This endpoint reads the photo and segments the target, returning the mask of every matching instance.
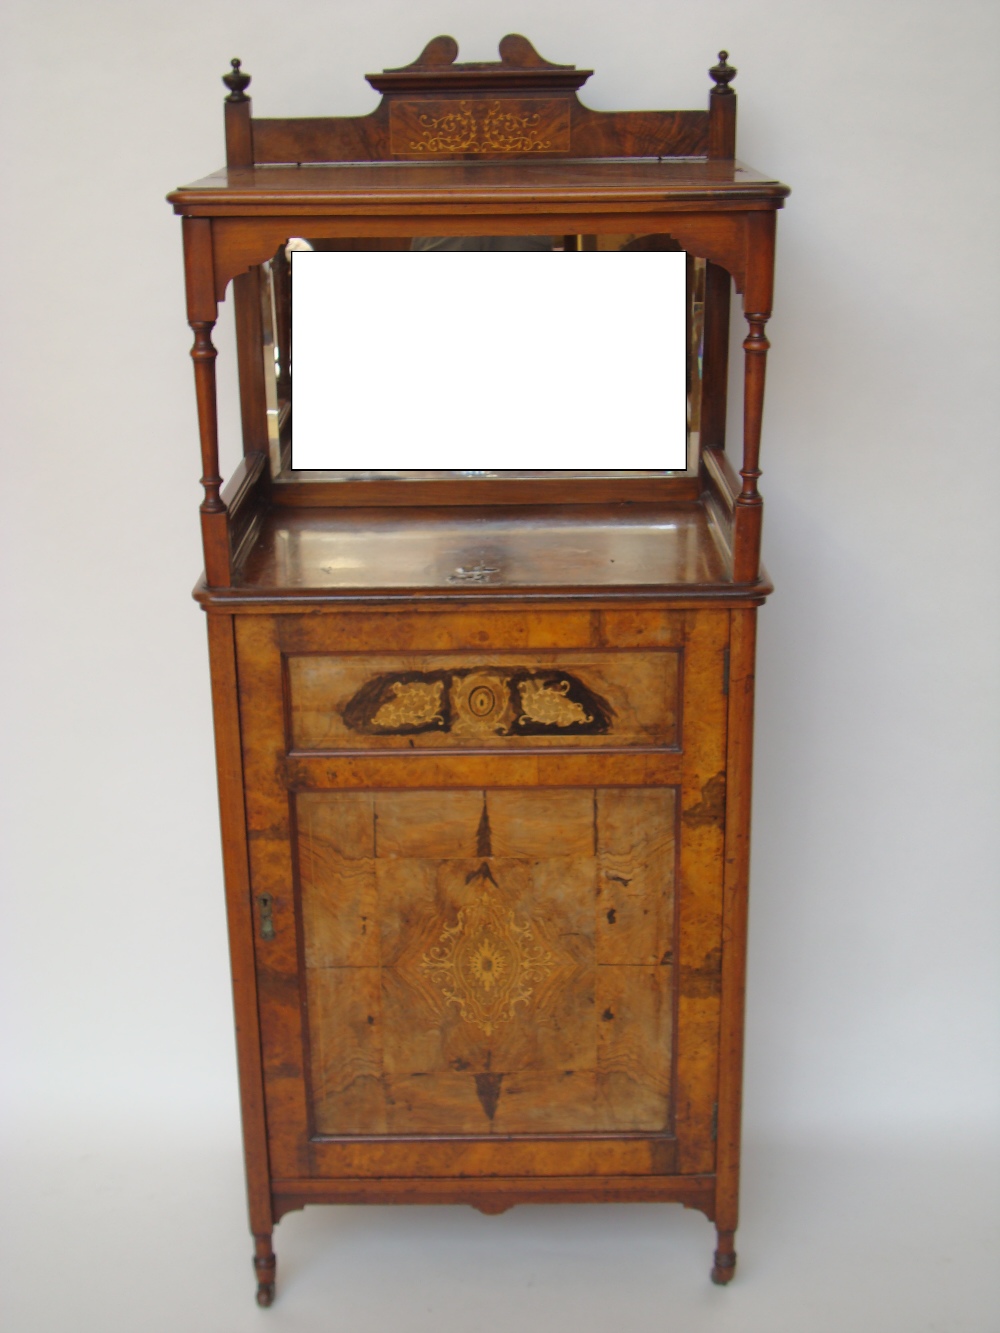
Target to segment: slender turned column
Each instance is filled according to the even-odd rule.
[[[733,576],[736,583],[754,583],[759,577],[763,502],[756,486],[760,473],[759,462],[766,360],[769,343],[765,334],[765,326],[771,314],[773,294],[775,212],[763,210],[749,214],[746,220],[747,254],[742,307],[750,330],[743,344],[745,360],[744,384],[742,486],[734,507],[733,556]]]
[[[204,498],[200,506],[201,514],[225,513],[225,508],[220,495],[222,480],[219,470],[215,362],[218,353],[210,337],[215,321],[208,321],[192,321],[190,325],[196,337],[190,353],[194,363],[197,404],[203,474],[200,481],[204,489]]]
[[[758,578],[763,502],[756,485],[760,476],[759,459],[767,351],[770,345],[763,329],[771,312],[746,313],[750,331],[743,344],[745,356],[743,458],[740,474],[744,482],[735,503],[734,578],[735,582],[752,582]]]
[[[227,508],[220,495],[222,480],[219,470],[215,364],[217,352],[210,336],[215,320],[190,320],[195,337],[191,352],[194,365],[202,466],[201,484],[204,490],[200,511],[205,561],[206,578],[209,586],[227,586],[231,579]]]
[[[204,495],[200,508],[206,575],[209,586],[224,587],[230,585],[231,575],[227,508],[219,493],[222,483],[219,467],[215,364],[217,354],[211,335],[219,312],[215,292],[211,222],[207,219],[185,217],[184,234],[188,322],[195,335],[191,353],[194,364]]]

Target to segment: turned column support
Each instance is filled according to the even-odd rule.
[[[211,335],[217,319],[218,306],[215,294],[212,224],[208,219],[185,217],[183,221],[188,322],[195,336],[191,352],[194,368],[202,468],[201,485],[205,491],[200,510],[207,582],[209,586],[224,587],[231,583],[231,572],[227,508],[221,497],[222,479],[219,468],[218,429],[215,364],[217,353]]]
[[[747,220],[745,283],[743,293],[743,309],[749,330],[743,343],[744,357],[743,454],[741,470],[742,486],[734,507],[733,556],[733,576],[736,583],[754,583],[759,577],[763,502],[756,485],[761,474],[759,464],[767,350],[770,346],[764,329],[771,314],[774,264],[775,212],[768,210],[751,214]]]
[[[745,313],[749,331],[743,343],[745,358],[744,389],[743,457],[741,469],[742,488],[735,502],[734,525],[734,581],[751,582],[758,578],[763,504],[757,485],[761,473],[759,461],[766,363],[766,355],[770,345],[765,333],[765,325],[770,315],[769,311]]]
[[[195,335],[190,354],[194,363],[198,417],[201,446],[202,472],[200,482],[204,490],[204,497],[200,507],[201,514],[225,513],[225,507],[220,495],[222,480],[219,470],[215,361],[218,353],[212,341],[211,335],[214,321],[191,321],[190,325]]]

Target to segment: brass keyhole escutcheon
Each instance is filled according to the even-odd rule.
[[[496,697],[493,690],[485,686],[477,686],[469,693],[468,704],[471,713],[477,717],[486,717],[495,710],[497,703]]]
[[[260,919],[260,937],[264,940],[273,940],[275,936],[275,929],[273,921],[273,900],[271,894],[261,894],[257,897]]]

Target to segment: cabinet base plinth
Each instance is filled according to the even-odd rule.
[[[700,1211],[714,1222],[715,1176],[702,1175],[587,1177],[498,1177],[473,1181],[456,1178],[280,1179],[272,1183],[272,1214],[276,1220],[291,1211],[315,1204],[468,1204],[483,1212],[499,1213],[519,1204],[540,1203],[675,1202]]]

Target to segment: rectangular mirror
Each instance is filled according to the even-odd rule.
[[[691,322],[688,259],[681,251],[652,249],[618,254],[596,249],[573,258],[554,250],[457,249],[465,238],[450,238],[437,246],[426,240],[413,242],[427,252],[437,249],[451,257],[426,263],[410,251],[307,251],[299,241],[291,250],[292,468],[352,479],[462,476],[657,475],[687,467]],[[277,433],[277,393],[267,404]],[[493,238],[469,238],[479,246]]]

